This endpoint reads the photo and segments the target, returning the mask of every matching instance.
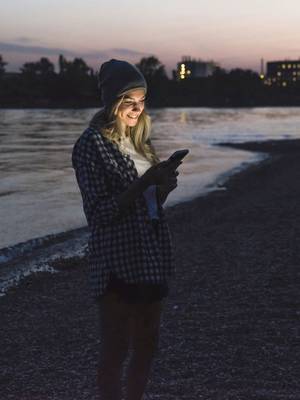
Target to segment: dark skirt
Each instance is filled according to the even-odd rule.
[[[169,291],[167,283],[161,284],[153,284],[143,283],[133,284],[124,282],[122,279],[119,279],[112,274],[110,281],[107,287],[106,293],[111,292],[117,293],[119,300],[128,304],[135,304],[139,303],[148,304],[156,301],[160,301],[168,295]]]
[[[119,300],[124,302],[128,304],[135,304],[139,303],[148,304],[156,301],[160,301],[164,298],[168,296],[169,290],[167,283],[159,284],[142,283],[134,284],[125,282],[121,279],[117,278],[112,272],[111,274],[109,283],[107,287],[104,295],[99,297],[97,301],[100,301],[106,293],[111,292],[117,293]],[[157,235],[157,221],[153,220],[153,227]]]

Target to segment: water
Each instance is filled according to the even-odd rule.
[[[38,242],[47,242],[50,235],[86,226],[80,194],[71,164],[71,153],[73,144],[85,128],[96,109],[74,110],[34,109],[36,110],[0,110],[0,169],[1,173],[0,190],[0,216],[1,222],[0,245],[0,264],[12,259],[16,256],[20,257],[28,248],[36,248]],[[156,110],[149,110],[153,125],[152,140],[161,159],[166,159],[175,149],[190,148],[190,153],[179,168],[178,187],[170,195],[164,207],[202,195],[212,190],[222,190],[222,183],[228,175],[266,157],[261,154],[221,147],[216,143],[229,142],[259,141],[274,139],[298,138],[300,134],[298,128],[300,121],[299,108],[284,108],[215,109],[203,108],[167,108]]]

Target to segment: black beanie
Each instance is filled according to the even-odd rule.
[[[144,88],[147,92],[147,84],[145,78],[136,66],[126,61],[114,59],[110,59],[109,61],[105,62],[101,65],[100,70],[98,76],[98,86],[100,90],[101,97],[104,107],[110,107],[119,96],[125,91],[137,88]]]

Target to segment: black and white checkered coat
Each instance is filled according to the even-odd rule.
[[[119,149],[117,144],[113,143],[106,138],[94,127],[88,127],[74,144],[72,155],[72,162],[78,184],[82,195],[83,207],[90,231],[90,236],[88,244],[89,254],[89,280],[93,298],[103,294],[108,283],[110,271],[128,283],[164,283],[175,273],[172,238],[162,205],[158,204],[159,221],[157,238],[149,216],[146,201],[142,193],[135,201],[121,216],[116,200],[116,196],[125,191],[132,182],[139,177],[134,162],[129,155],[122,153]]]

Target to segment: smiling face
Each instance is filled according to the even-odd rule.
[[[145,97],[145,93],[144,89],[133,89],[125,95],[123,100],[118,109],[117,116],[121,122],[125,124],[125,126],[134,127],[137,123],[138,119],[140,115],[144,109]]]

